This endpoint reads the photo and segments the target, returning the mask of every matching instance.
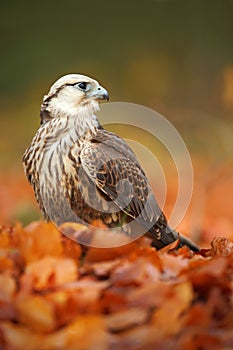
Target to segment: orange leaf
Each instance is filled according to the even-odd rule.
[[[76,263],[72,259],[64,258],[45,257],[45,258],[39,260],[28,264],[26,268],[25,273],[33,276],[34,280],[34,289],[41,290],[49,288],[53,288],[61,285],[65,283],[71,282],[76,280],[78,276],[78,272]]]
[[[16,309],[18,314],[18,318],[21,323],[32,329],[37,332],[43,332],[48,333],[56,328],[56,321],[53,304],[41,296],[33,295],[32,295],[16,299]]]

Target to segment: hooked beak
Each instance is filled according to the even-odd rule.
[[[97,100],[105,100],[109,101],[109,95],[107,90],[101,86],[100,85],[98,86],[92,91],[88,94],[88,97],[90,97]]]

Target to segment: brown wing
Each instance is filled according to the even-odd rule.
[[[121,210],[150,229],[162,213],[154,197],[153,193],[146,176],[139,164],[134,153],[124,141],[116,135],[105,130],[100,130],[95,138],[86,143],[82,149],[80,156],[82,167],[88,176],[103,193],[108,196],[110,200],[114,201]]]

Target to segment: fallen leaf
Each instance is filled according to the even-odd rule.
[[[110,315],[106,317],[106,325],[109,330],[114,333],[115,333],[127,330],[130,328],[143,324],[149,321],[150,311],[146,309],[140,308],[130,308],[130,309],[117,312]]]
[[[31,296],[21,297],[15,300],[15,304],[19,322],[37,332],[41,333],[46,333],[50,332],[56,328],[56,319],[53,304],[45,298],[41,296],[37,295],[29,295]]]
[[[26,266],[25,273],[33,276],[34,280],[34,287],[36,290],[40,290],[57,287],[63,284],[77,280],[78,274],[78,270],[77,265],[73,260],[68,258],[64,258],[44,257],[38,261],[32,262]]]

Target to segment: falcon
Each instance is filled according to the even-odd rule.
[[[92,78],[78,74],[69,74],[62,77],[55,82],[43,99],[40,113],[41,125],[23,156],[23,164],[26,176],[33,188],[37,202],[46,220],[55,222],[58,226],[66,222],[79,222],[90,225],[98,219],[109,228],[120,228],[129,235],[137,237],[144,233],[152,239],[152,245],[158,250],[179,238],[179,246],[186,245],[194,251],[199,251],[198,247],[188,239],[169,227],[166,219],[157,203],[148,180],[134,153],[125,141],[115,134],[104,129],[98,120],[96,115],[101,100],[109,100],[108,91]]]

